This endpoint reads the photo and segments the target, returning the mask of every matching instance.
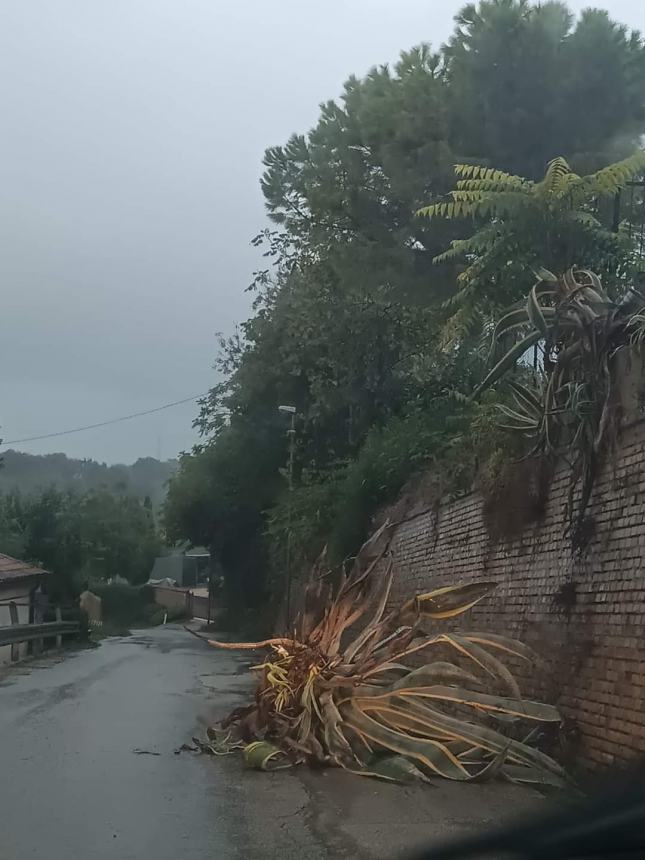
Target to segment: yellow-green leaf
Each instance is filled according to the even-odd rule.
[[[427,593],[418,595],[407,602],[401,609],[401,617],[412,613],[419,616],[435,619],[445,619],[454,617],[468,610],[496,587],[496,583],[489,582],[452,586],[446,586]]]
[[[435,685],[428,687],[397,687],[397,695],[407,698],[436,699],[455,704],[463,705],[491,712],[497,712],[521,718],[547,722],[561,722],[561,716],[556,708],[550,705],[526,700],[515,697],[503,697],[473,691],[462,688],[443,685]]]
[[[402,755],[418,760],[435,772],[444,777],[459,780],[467,780],[470,774],[459,761],[442,742],[435,741],[413,737],[404,733],[386,727],[363,712],[353,704],[349,703],[344,707],[344,717],[347,723],[357,731],[384,747]]]
[[[527,302],[527,314],[533,326],[545,337],[548,335],[548,326],[537,297],[535,284],[529,294]]]
[[[244,756],[246,764],[251,768],[264,771],[281,769],[293,766],[284,752],[278,747],[266,741],[256,741],[244,747]]]

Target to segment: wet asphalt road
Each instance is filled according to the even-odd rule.
[[[106,640],[97,648],[65,653],[0,674],[0,860],[223,860],[357,858],[400,858],[413,848],[494,825],[544,802],[536,794],[507,785],[460,785],[439,780],[434,786],[400,786],[358,778],[338,770],[310,771],[304,768],[269,775],[246,770],[238,756],[212,758],[174,750],[248,698],[249,682],[243,656],[211,649],[180,628],[171,626]]]
[[[230,775],[214,779],[213,762],[186,752],[176,756],[173,750],[199,732],[210,719],[236,705],[246,682],[237,672],[235,659],[207,648],[180,628],[167,627],[104,641],[98,648],[70,653],[57,662],[46,660],[21,670],[14,670],[0,686],[1,856],[7,860],[53,860],[86,857],[96,860],[180,860],[244,856],[237,792]]]

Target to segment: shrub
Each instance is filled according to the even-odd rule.
[[[118,583],[107,584],[100,582],[92,582],[89,589],[102,599],[102,610],[104,622],[108,622],[119,626],[126,627],[134,625],[144,617],[144,608],[147,604],[154,603],[154,590],[148,586],[134,586]]]
[[[509,450],[505,441],[506,434],[499,430],[499,414],[494,405],[500,396],[489,394],[479,404],[438,396],[429,407],[391,418],[385,426],[370,431],[356,459],[332,471],[314,476],[304,474],[302,484],[294,489],[292,497],[285,493],[269,512],[267,533],[274,570],[272,591],[279,594],[286,558],[287,534],[291,531],[291,568],[296,572],[304,570],[326,544],[331,560],[336,562],[355,553],[369,531],[378,510],[393,502],[407,485],[415,493],[415,480],[431,469],[433,490],[438,500],[444,493],[458,493],[470,490],[477,468],[499,447]]]

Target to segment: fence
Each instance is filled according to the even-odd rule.
[[[187,616],[202,619],[210,622],[214,615],[214,607],[208,596],[207,589],[199,589],[199,592],[207,593],[195,593],[195,590],[168,586],[153,586],[155,602],[166,608],[179,609],[185,611]]]

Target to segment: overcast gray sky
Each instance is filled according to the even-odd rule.
[[[216,350],[215,332],[229,333],[248,314],[249,298],[243,291],[258,260],[248,241],[263,225],[263,204],[258,182],[264,149],[314,125],[320,101],[337,96],[349,73],[363,74],[374,64],[395,60],[400,50],[426,40],[437,46],[448,37],[459,0],[273,0],[0,0],[0,215],[2,303],[0,307],[0,436],[10,440],[97,422],[157,406],[205,391],[215,380],[212,364]],[[191,422],[197,408],[191,403],[158,414],[98,430],[13,447],[35,453],[62,451],[71,456],[129,462],[143,455],[170,457],[194,443]],[[643,0],[607,0],[601,4],[622,22],[645,30]],[[591,4],[573,1],[576,10]]]

